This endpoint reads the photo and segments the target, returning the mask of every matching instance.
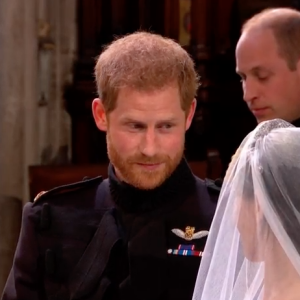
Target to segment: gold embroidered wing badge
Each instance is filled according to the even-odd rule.
[[[195,232],[195,227],[188,226],[185,228],[185,232],[180,229],[176,228],[171,230],[174,234],[181,238],[186,240],[189,241],[196,239],[199,239],[208,236],[209,231],[205,230]]]

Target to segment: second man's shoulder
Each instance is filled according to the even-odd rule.
[[[93,178],[84,177],[82,181],[80,181],[73,183],[56,187],[51,189],[47,191],[42,191],[36,195],[32,203],[32,207],[40,206],[47,202],[48,203],[56,204],[61,205],[74,205],[83,203],[88,204],[89,201],[93,202],[98,188],[101,183],[102,185],[103,179],[101,175],[97,177]]]
[[[37,231],[42,234],[47,231],[47,236],[55,239],[58,237],[66,237],[71,239],[76,238],[85,240],[88,235],[97,227],[105,211],[109,209],[105,202],[103,196],[107,186],[107,180],[103,180],[101,176],[94,178],[90,178],[74,183],[56,187],[48,191],[40,193],[36,196],[33,202],[27,203],[24,207],[22,221],[22,225],[25,236],[29,234],[33,231]]]

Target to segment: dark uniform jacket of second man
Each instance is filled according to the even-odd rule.
[[[127,300],[191,300],[198,270],[207,235],[214,213],[220,188],[210,181],[204,181],[194,176],[184,158],[172,175],[167,179],[163,185],[151,191],[139,190],[117,179],[113,167],[109,165],[109,179],[103,180],[99,177],[48,191],[33,203],[26,204],[24,208],[21,233],[12,268],[3,295],[3,300]]]

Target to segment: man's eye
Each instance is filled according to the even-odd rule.
[[[169,129],[173,127],[173,124],[167,124],[169,123],[165,124],[162,124],[160,127],[160,128],[165,129]]]
[[[259,72],[255,74],[254,74],[256,78],[260,81],[265,81],[269,79],[270,76],[271,75],[265,72]]]
[[[132,129],[142,129],[143,127],[143,125],[138,123],[131,123],[130,126]]]
[[[264,82],[262,81],[267,81],[268,80],[268,76],[258,76],[258,78],[257,76],[258,80]]]

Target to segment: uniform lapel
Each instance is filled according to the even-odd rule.
[[[167,270],[167,249],[165,233],[165,226],[163,220],[152,220],[132,238],[128,246],[128,250],[130,270],[130,275],[120,286],[121,299],[141,299],[146,300],[161,299],[166,286]]]
[[[115,244],[121,240],[119,233],[117,224],[114,215],[114,210],[109,210],[104,214],[93,238],[74,270],[70,279],[69,286],[71,295],[70,299],[73,300],[82,298],[97,286],[108,262],[111,251]]]

